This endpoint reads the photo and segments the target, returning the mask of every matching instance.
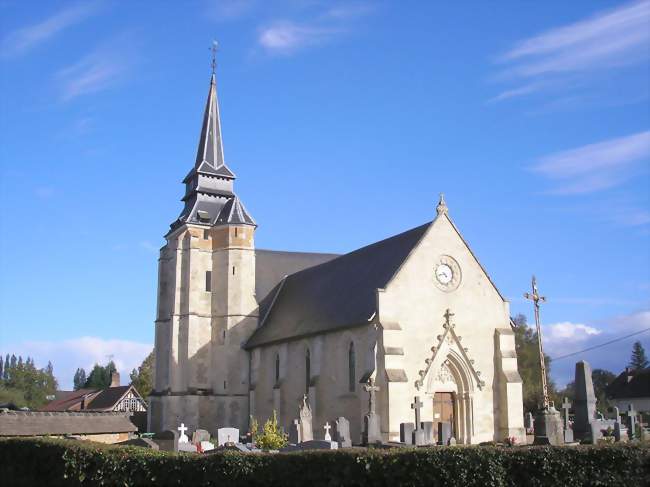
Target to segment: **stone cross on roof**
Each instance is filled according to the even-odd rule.
[[[381,389],[376,385],[375,387],[374,378],[370,377],[368,380],[368,384],[363,387],[365,391],[369,393],[369,414],[375,414],[375,393]]]
[[[415,396],[414,398],[414,402],[411,404],[411,408],[415,410],[415,428],[418,429],[420,428],[420,410],[423,406],[423,404],[420,400],[419,396]]]

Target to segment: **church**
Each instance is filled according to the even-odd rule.
[[[235,427],[247,432],[251,416],[262,422],[275,413],[286,431],[297,417],[304,395],[311,409],[317,436],[322,425],[344,415],[350,422],[352,442],[359,443],[369,398],[364,386],[371,378],[377,387],[376,406],[383,441],[400,441],[400,424],[414,421],[413,402],[421,402],[421,422],[446,423],[458,444],[473,444],[512,437],[524,443],[522,389],[508,304],[453,223],[442,195],[430,222],[343,255],[256,249],[254,240],[257,223],[234,191],[235,174],[224,158],[216,79],[213,71],[203,118],[196,161],[185,177],[184,207],[166,234],[159,258],[157,317],[155,323],[155,367],[154,390],[149,398],[149,431],[174,430],[182,421],[192,429],[203,428],[215,434],[218,427]]]

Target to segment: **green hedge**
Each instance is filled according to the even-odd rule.
[[[349,449],[334,451],[315,451],[280,454],[245,454],[226,452],[203,456],[152,451],[135,447],[114,447],[79,441],[47,439],[15,439],[0,440],[0,484],[5,485],[55,486],[60,485],[112,485],[263,486],[399,486],[436,486],[459,485],[464,487],[515,486],[633,486],[650,485],[650,449],[646,446],[628,445],[564,447],[487,447],[405,448],[384,450]]]

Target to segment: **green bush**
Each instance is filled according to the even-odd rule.
[[[288,444],[287,435],[283,433],[278,424],[276,412],[274,409],[272,417],[268,419],[264,425],[261,434],[259,431],[258,421],[253,417],[251,421],[251,433],[252,439],[258,448],[265,450],[278,450]]]
[[[156,485],[227,486],[401,486],[555,486],[646,486],[650,477],[650,448],[642,445],[623,445],[564,447],[473,447],[373,449],[353,449],[273,454],[245,454],[229,451],[208,455],[179,454],[141,449],[136,447],[114,447],[79,441],[47,439],[0,439],[0,481],[5,485],[55,486],[60,485],[104,485],[109,486]]]

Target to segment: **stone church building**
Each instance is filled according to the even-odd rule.
[[[175,429],[180,422],[215,433],[218,427],[235,426],[245,433],[252,415],[262,423],[276,411],[281,425],[288,430],[305,393],[312,410],[316,438],[325,422],[342,415],[350,420],[352,440],[358,443],[369,397],[362,387],[372,377],[379,388],[376,398],[384,441],[399,441],[400,423],[415,421],[411,403],[420,397],[422,421],[447,422],[459,444],[472,444],[514,436],[523,441],[522,381],[519,375],[508,302],[502,296],[450,218],[442,197],[432,221],[343,255],[258,250],[253,240],[257,224],[234,191],[235,173],[225,164],[215,78],[212,74],[195,163],[185,178],[184,208],[165,236],[166,243],[160,251],[157,318],[155,324],[155,382],[149,409],[149,430]]]

